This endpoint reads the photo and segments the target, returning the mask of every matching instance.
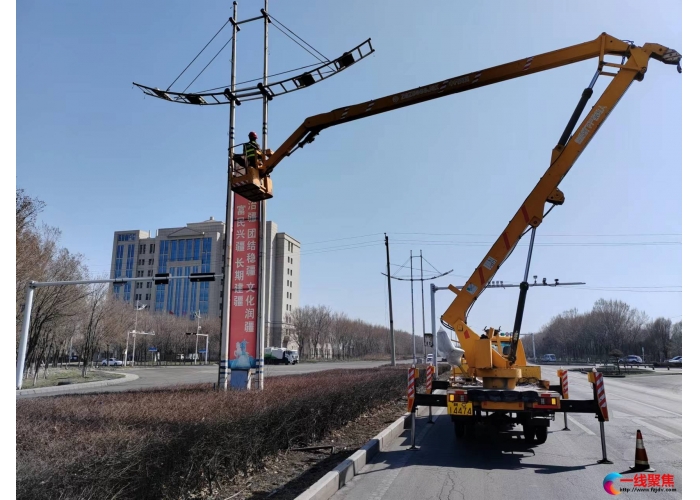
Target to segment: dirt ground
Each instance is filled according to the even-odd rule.
[[[246,476],[240,475],[233,480],[219,485],[212,496],[207,490],[191,496],[190,499],[213,500],[265,499],[278,500],[290,500],[295,498],[371,439],[396,420],[407,411],[406,398],[393,401],[366,414],[334,432],[323,441],[314,444],[314,446],[333,446],[334,450],[328,449],[313,451],[285,451],[266,459],[259,471],[252,472]]]
[[[260,469],[216,485],[212,494],[208,490],[190,494],[187,498],[193,500],[292,500],[305,491],[326,474],[364,445],[371,439],[407,412],[407,402],[404,396],[366,414],[335,431],[326,439],[312,446],[331,446],[335,448],[315,451],[291,451],[281,452],[264,460]],[[439,376],[439,380],[446,380],[450,373],[446,372]],[[422,392],[425,387],[421,386],[416,389]]]

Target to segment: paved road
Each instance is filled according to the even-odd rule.
[[[479,445],[455,439],[453,427],[443,407],[435,425],[428,425],[425,418],[420,418],[416,434],[419,451],[408,451],[410,435],[408,430],[396,440],[388,451],[380,453],[349,484],[334,495],[334,499],[361,500],[456,499],[477,498],[505,499],[509,498],[586,500],[611,498],[603,489],[602,480],[609,472],[625,472],[634,462],[636,429],[641,429],[649,461],[658,474],[674,474],[676,493],[649,493],[639,492],[621,493],[632,498],[681,498],[682,375],[665,374],[618,379],[608,378],[605,384],[607,398],[613,413],[605,428],[608,457],[614,465],[600,465],[595,462],[602,457],[598,423],[592,415],[569,416],[569,431],[563,431],[563,419],[560,415],[552,424],[547,442],[532,448],[511,439],[490,439]],[[591,398],[592,391],[583,374],[569,372],[570,395],[572,399]],[[543,377],[556,381],[555,368],[543,367]],[[629,483],[616,482],[616,488]]]
[[[82,388],[78,386],[69,392],[61,392],[61,394],[81,394],[101,392],[115,392],[171,386],[181,384],[218,383],[218,366],[214,365],[208,366],[178,366],[142,367],[119,369],[119,372],[136,374],[139,378],[133,381],[106,387]],[[276,376],[308,373],[336,369],[353,369],[377,367],[388,363],[388,361],[351,361],[347,362],[338,362],[300,363],[296,365],[271,365],[265,367],[266,376]],[[55,396],[56,394],[47,393],[45,394],[36,394],[18,395],[16,399],[49,396]],[[400,363],[407,363],[411,361],[396,361]]]

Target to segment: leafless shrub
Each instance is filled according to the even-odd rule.
[[[17,402],[17,499],[63,498],[180,498],[189,491],[209,487],[222,477],[235,477],[239,472],[245,474],[254,469],[264,457],[282,450],[322,440],[333,430],[381,404],[405,396],[408,371],[403,367],[362,370],[337,370],[305,375],[269,378],[263,392],[217,392],[209,386],[195,386],[149,391],[59,397],[49,399],[21,400]]]

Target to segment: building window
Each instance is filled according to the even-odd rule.
[[[290,263],[293,264],[293,260],[294,259],[290,258]]]
[[[153,260],[152,258],[148,260],[148,265],[153,265],[154,263],[154,258]]]
[[[168,241],[160,241],[159,256],[158,273],[165,273],[167,264],[168,256]]]
[[[148,301],[150,300],[150,294],[146,294],[146,296],[145,300]]]
[[[151,244],[150,243],[149,252],[150,254],[154,254],[155,252],[155,243]]]
[[[292,275],[293,275],[292,269],[288,270],[290,271],[289,274]]]
[[[121,277],[121,272],[123,257],[124,245],[118,245],[117,248],[115,263],[115,278],[117,278]]]
[[[200,243],[201,239],[200,238],[196,238],[195,240],[194,238],[193,259],[195,260],[199,260],[200,256]]]
[[[186,249],[185,260],[192,260],[193,250],[193,240],[191,239],[187,239],[186,242]]]
[[[292,298],[292,294],[290,291],[289,297],[290,295],[289,299],[290,297],[290,301]]]
[[[152,288],[152,282],[148,281],[150,282],[147,282],[146,287],[147,288],[149,289]]]
[[[172,261],[176,261],[177,259],[177,241],[170,241],[170,255],[169,260]]]
[[[132,233],[128,234],[122,234],[118,235],[118,241],[135,241],[136,239],[136,235],[135,233]]]
[[[148,270],[147,272],[147,276],[152,277],[153,275],[153,270]]]

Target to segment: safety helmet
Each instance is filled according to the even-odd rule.
[[[253,140],[257,139],[257,134],[253,131],[251,131],[248,136],[249,138],[249,139]]]

